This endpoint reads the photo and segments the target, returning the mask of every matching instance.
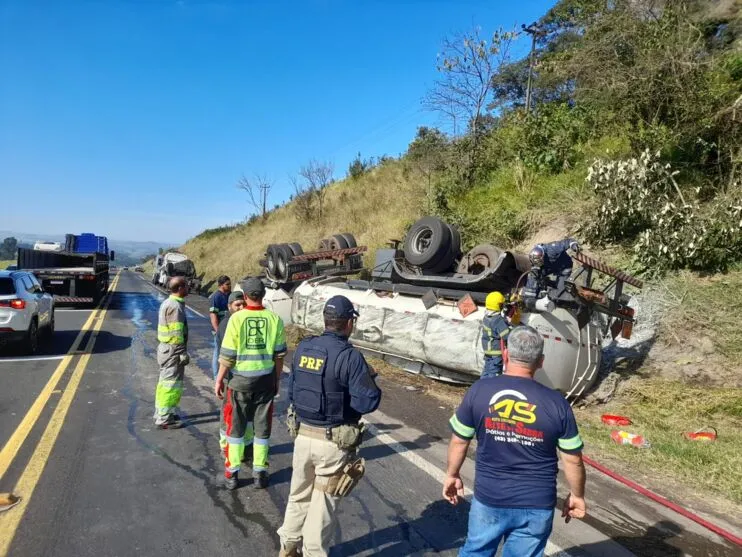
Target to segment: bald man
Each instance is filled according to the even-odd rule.
[[[169,283],[170,296],[160,305],[158,324],[158,339],[157,362],[160,368],[160,374],[155,395],[155,412],[154,416],[155,424],[158,429],[178,429],[181,425],[178,409],[183,387],[184,370],[189,361],[187,350],[188,328],[186,316],[184,299],[188,294],[188,287],[184,277],[173,277]]]

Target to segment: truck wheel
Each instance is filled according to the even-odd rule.
[[[276,250],[276,245],[272,244],[268,246],[267,253],[267,267],[269,274],[275,277],[276,269],[276,261],[277,257]]]
[[[348,233],[341,233],[340,236],[341,236],[345,239],[348,248],[355,248],[357,247],[357,243],[355,238],[352,234]]]
[[[299,256],[304,254],[302,247],[299,243],[295,242],[293,243],[289,243],[288,246],[294,256]]]
[[[274,251],[276,254],[276,278],[280,280],[287,281],[289,278],[289,262],[293,255],[290,248],[287,244],[282,244],[278,246],[274,246]]]
[[[31,323],[27,332],[24,344],[25,344],[25,351],[28,355],[32,355],[36,353],[38,349],[38,324],[35,318],[34,318]]]
[[[426,270],[433,274],[444,273],[450,271],[454,265],[456,260],[456,256],[453,250],[453,245],[451,245],[449,249],[438,261],[435,265],[431,267],[427,267]]]
[[[501,254],[500,250],[491,244],[481,244],[469,251],[466,255],[465,259],[467,267],[466,273],[471,274],[479,274],[489,268],[493,268],[498,260]]]
[[[345,238],[341,234],[337,234],[329,238],[329,249],[334,250],[345,249],[349,247],[347,242]]]
[[[274,249],[276,253],[276,277],[278,280],[289,281],[289,262],[293,256],[289,247],[288,244],[282,244],[279,246],[275,246]]]
[[[330,239],[326,238],[322,238],[324,239],[321,239],[318,247],[319,251],[326,251],[331,249],[330,246]]]
[[[461,254],[461,237],[459,229],[454,225],[446,223],[451,233],[451,246],[454,259],[460,258]]]
[[[413,224],[405,237],[403,250],[405,258],[410,264],[428,269],[432,269],[439,265],[449,252],[451,247],[451,231],[446,223],[434,217],[424,217]]]

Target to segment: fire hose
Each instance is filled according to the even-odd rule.
[[[742,547],[742,539],[730,532],[710,522],[672,502],[667,499],[616,473],[606,467],[583,455],[583,461],[590,466],[617,481],[629,487],[644,496],[688,519],[691,520],[731,542]]]

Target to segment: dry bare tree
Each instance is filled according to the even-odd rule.
[[[272,187],[272,182],[264,176],[256,174],[252,180],[248,179],[244,174],[237,182],[236,187],[247,193],[249,203],[253,208],[255,213],[261,215],[264,222],[267,218],[267,199],[268,193]]]
[[[299,175],[305,180],[305,189],[313,191],[318,204],[318,217],[322,219],[327,191],[327,187],[333,180],[334,165],[329,162],[321,162],[313,159],[308,163],[300,168]]]
[[[481,37],[481,31],[478,27],[467,33],[460,33],[444,40],[437,67],[440,77],[423,100],[424,107],[441,114],[451,122],[455,130],[457,122],[462,120],[468,123],[471,139],[471,158],[473,163],[478,155],[485,126],[484,116],[491,101],[493,78],[510,60],[511,46],[519,34],[515,31],[505,31],[501,29],[495,32],[489,42]]]

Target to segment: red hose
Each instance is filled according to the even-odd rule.
[[[619,482],[633,489],[639,493],[685,517],[695,522],[738,546],[742,546],[742,539],[727,531],[707,521],[702,518],[657,494],[624,477],[619,475],[611,470],[587,457],[583,456],[584,462],[590,466]]]

